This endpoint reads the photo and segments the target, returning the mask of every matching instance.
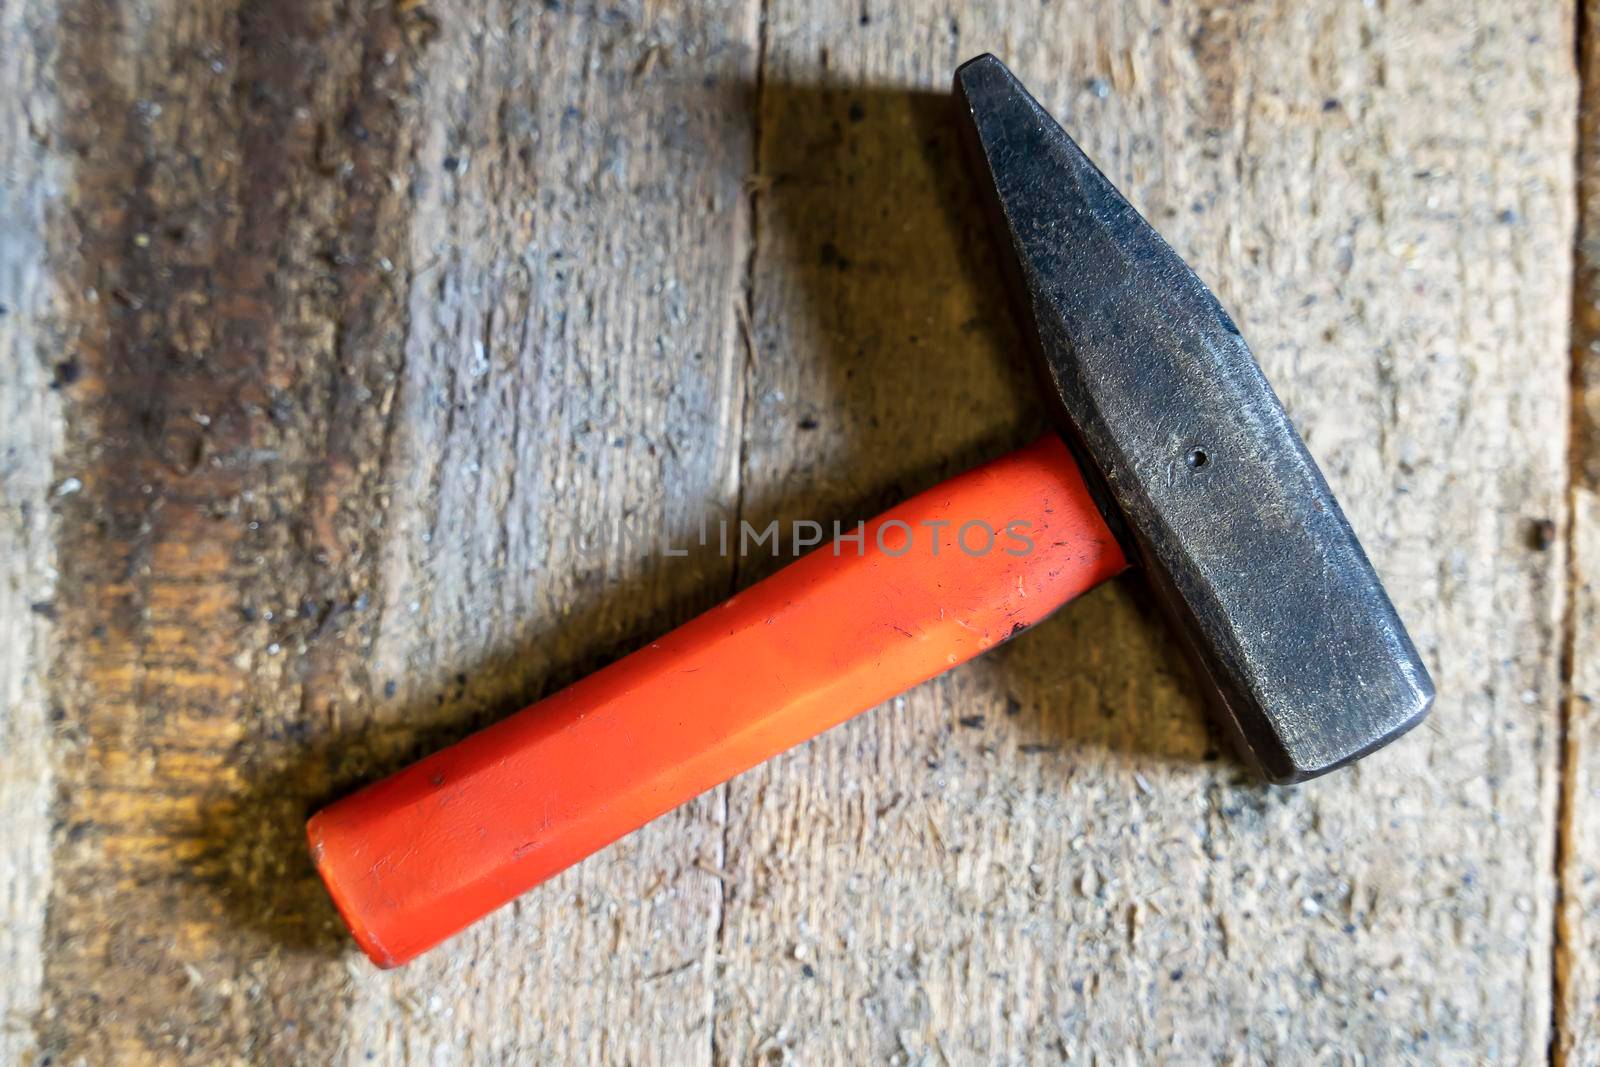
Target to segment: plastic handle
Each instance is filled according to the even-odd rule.
[[[307,825],[317,868],[361,948],[381,967],[400,965],[562,870],[707,789],[1009,638],[1127,566],[1066,448],[1053,435],[929,490],[867,523],[859,541],[846,534],[630,656],[527,709],[322,810]]]

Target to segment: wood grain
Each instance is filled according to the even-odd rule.
[[[1558,956],[1557,1060],[1565,1064],[1600,1063],[1600,713],[1600,670],[1593,651],[1600,646],[1600,497],[1590,485],[1576,487],[1572,514],[1573,588],[1572,674],[1567,723],[1561,858],[1560,952]]]
[[[343,691],[363,683],[373,576],[404,309],[394,272],[403,261],[409,85],[430,31],[425,20],[384,6],[173,4],[134,10],[90,3],[62,5],[52,75],[62,113],[50,142],[70,173],[51,220],[51,262],[68,294],[61,354],[81,364],[81,378],[65,391],[67,430],[56,473],[83,486],[60,507],[57,655],[49,684],[61,711],[43,1003],[35,1023],[43,1057],[113,1062],[325,1059],[343,1044],[344,971],[328,950],[337,928],[297,847],[299,821],[336,770],[315,755],[339,725]]]
[[[55,100],[41,78],[50,61],[55,31],[50,10],[31,12],[27,3],[0,0],[0,33],[9,60],[0,66],[0,95],[10,103],[0,114],[0,157],[7,161],[0,175],[0,754],[0,972],[8,977],[0,986],[0,1063],[29,1063],[36,1049],[33,1022],[42,989],[44,924],[51,878],[50,807],[53,774],[49,757],[50,703],[44,676],[53,654],[51,620],[55,613],[55,553],[50,520],[53,501],[72,494],[75,484],[52,482],[52,459],[62,434],[59,390],[76,374],[76,364],[58,360],[53,351],[57,290],[46,264],[49,201],[60,192],[60,162],[48,147],[49,131],[56,121]]]
[[[431,963],[385,980],[340,957],[348,946],[305,859],[300,823],[319,799],[403,763],[728,592],[730,567],[700,558],[674,568],[640,548],[659,527],[733,498],[740,415],[735,295],[743,268],[751,23],[737,10],[482,8],[447,22],[415,5],[162,5],[138,14],[99,4],[68,5],[53,70],[64,111],[51,146],[71,170],[67,206],[51,219],[56,271],[71,287],[66,348],[80,361],[59,466],[83,486],[61,509],[59,629],[69,634],[49,679],[63,716],[42,1005],[33,1024],[44,1056],[107,1062],[430,1058],[457,1052],[687,1061],[709,1048],[707,959],[721,891],[692,839],[720,840],[713,797],[550,891],[521,924],[510,914]],[[533,936],[547,947],[522,957],[524,982],[497,967],[464,984],[461,973],[486,946]]]
[[[737,4],[601,9],[487,5],[443,22],[430,59],[410,243],[413,264],[396,451],[371,664],[373,685],[388,694],[372,707],[370,720],[409,733],[420,722],[475,723],[514,709],[654,637],[730,592],[732,563],[707,554],[665,556],[658,533],[684,547],[702,512],[731,513],[736,505],[743,359],[735,305],[749,244],[745,198],[756,26]],[[685,806],[404,970],[377,976],[362,962],[349,1040],[381,1061],[708,1063],[722,803],[714,793]]]
[[[1569,673],[1564,738],[1564,768],[1559,847],[1560,906],[1558,910],[1554,1060],[1571,1065],[1600,1062],[1600,715],[1596,705],[1600,698],[1600,3],[1584,2],[1578,55],[1582,89],[1578,127],[1576,190],[1578,209],[1572,329],[1572,489],[1567,536],[1571,577],[1566,655]]]
[[[1570,12],[1537,4],[918,3],[589,1],[0,3],[0,155],[0,746],[0,1062],[1015,1062],[1545,1059],[1554,1020],[1570,1063],[1595,1059],[1595,755],[1586,649],[1593,642],[1594,478],[1581,473],[1572,514],[1572,627],[1564,635],[1575,92]],[[1042,420],[948,110],[954,65],[985,49],[1002,55],[1224,298],[1334,485],[1441,685],[1433,723],[1361,766],[1291,791],[1253,784],[1222,749],[1138,580],[1122,580],[1007,646],[711,793],[580,866],[411,968],[377,974],[350,947],[305,858],[299,825],[314,805],[574,679],[762,574],[773,561],[662,553],[659,536],[692,546],[700,518],[852,520],[1030,437]],[[1562,748],[1562,642],[1576,671]]]

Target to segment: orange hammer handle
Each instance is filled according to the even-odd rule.
[[[711,787],[1007,639],[1127,566],[1061,440],[1052,436],[944,483],[866,523],[859,541],[848,533],[624,659],[527,709],[318,812],[307,825],[312,852],[322,878],[360,946],[380,967],[401,964],[581,859]]]

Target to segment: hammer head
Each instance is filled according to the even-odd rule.
[[[962,118],[988,200],[1006,237],[1005,259],[1034,339],[1060,428],[1075,451],[1111,527],[1147,574],[1207,682],[1220,720],[1247,758],[1274,782],[1293,782],[1325,773],[1388,743],[1423,719],[1435,695],[1428,673],[1341,510],[1231,319],[1198,277],[1131,206],[999,60],[987,54],[962,65],[954,80]]]

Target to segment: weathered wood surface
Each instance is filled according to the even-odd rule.
[[[60,404],[52,387],[58,376],[50,341],[54,280],[46,262],[45,236],[50,199],[58,194],[61,162],[47,147],[46,136],[54,118],[52,97],[36,83],[49,63],[48,34],[27,26],[24,0],[0,0],[0,41],[6,42],[7,63],[0,64],[0,94],[9,104],[0,111],[0,307],[0,973],[11,977],[0,983],[0,1063],[25,1063],[36,1045],[33,1023],[41,992],[43,932],[52,871],[49,825],[52,767],[48,686],[55,577],[51,534],[52,460],[61,436]]]
[[[1571,643],[1573,668],[1567,724],[1561,833],[1561,909],[1559,917],[1558,994],[1558,1061],[1567,1064],[1600,1064],[1600,666],[1594,653],[1600,648],[1600,498],[1593,483],[1583,482],[1574,488],[1572,513],[1573,625]],[[1584,200],[1586,212],[1595,201]]]
[[[0,1059],[102,1062],[950,1062],[1178,1060],[1543,1060],[1557,1026],[1570,1047],[1594,1049],[1593,882],[1596,771],[1579,676],[1562,760],[1570,266],[1576,100],[1570,12],[1549,5],[1059,4],[522,3],[2,3],[4,199],[0,201],[0,486],[0,880]],[[1363,537],[1441,685],[1432,724],[1366,764],[1293,791],[1253,785],[1218,748],[1165,633],[1133,579],[1118,582],[1014,643],[708,795],[577,868],[413,967],[379,975],[347,945],[302,853],[298,824],[312,804],[560,685],[760,575],[757,561],[663,556],[623,531],[689,530],[701,514],[850,520],[1029,436],[1040,420],[943,94],[955,63],[985,49],[1004,55],[1233,309]],[[1567,889],[1556,953],[1558,809]]]
[[[1572,382],[1571,491],[1568,539],[1571,579],[1566,652],[1569,668],[1559,832],[1560,906],[1557,931],[1555,1059],[1564,1064],[1600,1064],[1600,505],[1600,3],[1585,1],[1578,65],[1582,83],[1577,154],[1578,237],[1575,264],[1572,345]]]

